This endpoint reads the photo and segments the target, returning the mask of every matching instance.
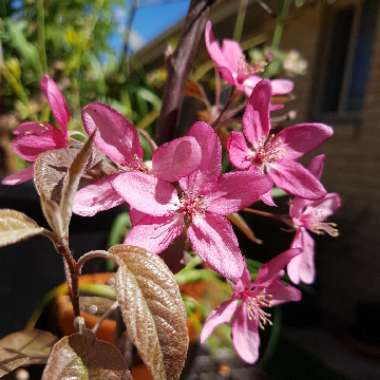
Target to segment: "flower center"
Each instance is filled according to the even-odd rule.
[[[263,309],[268,308],[272,306],[272,294],[267,294],[265,290],[257,295],[248,294],[244,296],[247,309],[248,317],[251,320],[258,322],[260,328],[264,329],[267,324],[272,325],[271,314]]]
[[[191,218],[196,214],[203,214],[205,211],[205,207],[203,197],[202,195],[194,194],[191,192],[186,192],[188,193],[183,193],[181,197],[180,196],[180,201],[178,205],[177,212],[184,215],[187,222],[191,222]]]
[[[250,64],[246,61],[245,57],[241,57],[238,63],[237,74],[237,78],[239,81],[243,81],[246,79],[250,76],[256,75],[258,73],[263,71],[265,67],[261,64]]]
[[[268,164],[275,162],[283,158],[285,153],[284,146],[282,140],[278,138],[276,140],[274,134],[271,134],[266,141],[260,142],[257,146],[259,147],[251,151],[247,158],[256,166],[263,170],[265,169]]]

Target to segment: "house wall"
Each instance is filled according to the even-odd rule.
[[[317,254],[319,297],[321,307],[348,328],[354,323],[356,305],[363,302],[380,302],[380,85],[380,12],[378,12],[370,69],[363,109],[358,122],[348,120],[344,121],[337,120],[329,123],[334,127],[334,137],[323,146],[322,150],[327,156],[327,162],[323,179],[328,191],[340,193],[343,199],[343,206],[336,218],[340,225],[340,236],[337,240],[326,238],[318,240]],[[324,44],[324,19],[325,15],[322,5],[311,6],[295,12],[292,20],[288,23],[284,34],[281,47],[285,49],[298,49],[308,61],[309,65],[308,75],[296,79],[296,100],[292,105],[298,110],[298,120],[312,120],[314,105],[316,101],[316,85],[321,79],[321,60]]]
[[[351,327],[354,323],[357,306],[363,302],[380,302],[380,126],[380,11],[378,11],[374,42],[370,65],[370,71],[364,104],[359,120],[335,120],[329,123],[334,127],[334,137],[321,148],[320,152],[326,153],[327,161],[323,180],[329,192],[340,192],[344,205],[333,219],[338,222],[340,230],[340,238],[322,237],[317,240],[317,253],[316,257],[318,278],[316,283],[318,300],[324,316],[331,317],[342,327]],[[293,9],[288,18],[280,47],[286,50],[295,49],[300,51],[309,63],[308,74],[295,78],[296,88],[295,93],[296,99],[288,106],[297,110],[297,121],[321,121],[314,113],[317,97],[318,84],[322,82],[323,52],[327,42],[325,33],[326,13],[330,6],[325,2],[316,0],[299,9]],[[244,31],[244,41],[263,33],[269,44],[274,25],[273,18],[260,8],[256,2],[248,8]],[[235,14],[224,19],[217,17],[219,11],[216,6],[210,17],[215,21],[215,33],[219,39],[231,37],[233,32]],[[341,6],[353,0],[336,0],[333,6]],[[207,56],[204,49],[198,58],[202,60]]]

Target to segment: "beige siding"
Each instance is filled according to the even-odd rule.
[[[349,325],[353,322],[356,302],[380,300],[380,13],[379,11],[366,94],[360,123],[334,122],[335,136],[322,149],[328,156],[324,179],[329,191],[339,192],[342,196],[344,205],[337,218],[341,223],[341,237],[334,241],[326,239],[319,243],[320,248],[317,253],[320,293],[320,303],[323,308],[339,320]],[[307,76],[297,79],[296,100],[293,104],[299,112],[299,119],[304,120],[311,117],[312,106],[315,101],[315,84],[319,79],[320,59],[322,52],[320,41],[324,15],[320,6],[315,6],[298,12],[287,26],[282,47],[287,48],[295,48],[301,51],[309,63],[309,71]]]

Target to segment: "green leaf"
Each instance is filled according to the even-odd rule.
[[[22,58],[22,62],[33,68],[38,70],[39,77],[42,73],[42,71],[38,51],[35,45],[34,45],[27,40],[25,36],[25,30],[27,26],[26,21],[16,21],[13,19],[8,19],[6,23],[6,27],[9,34],[10,40],[11,45],[15,48]]]
[[[154,380],[177,380],[180,376],[186,359],[189,340],[188,338],[186,313],[179,289],[173,274],[162,260],[158,256],[140,248],[123,245],[116,245],[109,250],[115,257],[119,267],[116,274],[116,285],[117,299],[122,313],[123,319],[127,327],[128,335],[138,350],[141,358],[150,370]]]
[[[252,259],[246,258],[247,266],[252,278],[254,279],[256,277],[259,270],[262,264],[263,263],[261,263],[257,261]]]
[[[137,91],[137,96],[149,103],[153,106],[155,110],[160,110],[161,106],[161,99],[154,93],[148,89],[143,87],[139,87]]]
[[[283,197],[289,195],[286,192],[281,189],[277,188],[273,188],[272,193],[272,197],[274,198],[278,198]]]
[[[28,238],[42,233],[44,229],[38,225],[35,221],[24,214],[18,211],[9,209],[0,209],[0,247],[6,246]]]
[[[42,376],[42,380],[66,380],[70,379],[77,380],[93,380],[97,379],[118,380],[132,380],[126,363],[123,357],[117,348],[112,344],[99,340],[90,332],[86,330],[83,334],[74,334],[63,338],[54,345],[46,366]]]
[[[108,241],[108,246],[110,247],[119,243],[125,235],[127,231],[131,228],[131,223],[130,218],[128,212],[124,212],[120,214],[116,217],[116,218],[112,224],[110,233]]]

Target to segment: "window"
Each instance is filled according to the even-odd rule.
[[[341,8],[334,7],[328,21],[326,39],[327,40],[324,66],[319,95],[318,113],[327,116],[349,117],[358,115],[362,109],[364,96],[370,68],[370,61],[379,1],[375,0],[357,0]]]

